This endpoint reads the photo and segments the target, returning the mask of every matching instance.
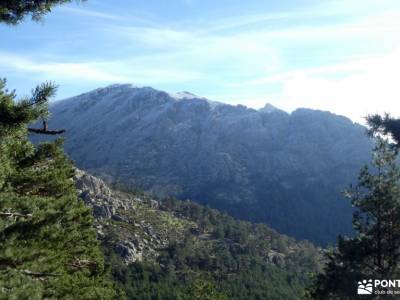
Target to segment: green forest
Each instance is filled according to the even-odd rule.
[[[181,235],[168,237],[170,241],[167,247],[158,250],[159,254],[156,258],[124,265],[115,253],[106,252],[112,248],[113,235],[121,233],[118,225],[118,232],[111,228],[103,244],[113,276],[129,299],[204,299],[197,294],[205,293],[208,289],[216,294],[209,299],[298,299],[304,292],[304,287],[310,283],[310,275],[321,270],[322,264],[320,251],[308,242],[297,242],[293,239],[279,234],[262,224],[254,224],[236,220],[225,214],[189,201],[184,202],[174,199],[167,199],[162,201],[157,211],[161,216],[148,211],[142,215],[158,232],[165,228],[170,233],[181,224],[184,229]],[[127,213],[134,220],[140,219],[138,209],[145,209],[145,205]],[[176,221],[171,224],[171,219]]]

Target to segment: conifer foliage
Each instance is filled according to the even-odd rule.
[[[369,126],[369,134],[373,136],[373,135],[380,134],[385,136],[389,136],[394,142],[397,147],[400,147],[400,119],[394,118],[387,113],[383,116],[377,114],[371,115],[367,117],[367,122]]]
[[[7,92],[4,79],[0,83],[0,292],[0,299],[111,299],[115,296],[111,285],[104,272],[103,257],[96,239],[91,213],[77,197],[72,178],[74,171],[72,163],[62,151],[62,139],[34,146],[28,139],[28,123],[47,116],[48,98],[55,94],[55,86],[50,83],[43,84],[35,89],[31,98],[18,101],[14,92]]]
[[[397,148],[390,145],[387,139],[378,136],[371,167],[364,167],[360,173],[358,186],[345,194],[351,199],[352,203],[356,210],[353,217],[353,226],[357,235],[353,238],[347,238],[339,237],[337,248],[328,253],[328,261],[324,273],[317,277],[311,293],[313,299],[330,299],[336,297],[355,297],[357,289],[357,282],[364,279],[397,279],[400,273],[400,169],[397,163]]]

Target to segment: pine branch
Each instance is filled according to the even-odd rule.
[[[52,273],[38,272],[34,272],[26,269],[24,270],[19,270],[22,274],[38,278],[39,277],[57,277],[62,276],[62,274],[56,273]]]
[[[9,211],[7,212],[0,212],[0,216],[9,217],[26,217],[24,218],[28,217],[32,217],[34,215],[30,214],[25,214],[14,212]]]
[[[32,91],[32,97],[20,106],[20,108],[25,109],[30,107],[37,106],[47,103],[49,98],[54,97],[56,93],[58,87],[52,82],[45,82],[38,86],[34,89]]]

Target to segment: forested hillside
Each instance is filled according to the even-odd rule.
[[[77,169],[75,183],[81,197],[88,207],[93,208],[96,229],[104,250],[109,267],[120,288],[124,291],[129,299],[299,299],[310,279],[310,273],[319,271],[321,267],[321,251],[308,242],[300,242],[280,234],[264,225],[238,221],[225,214],[189,201],[181,201],[170,198],[158,201],[147,195],[137,192],[123,192],[110,189],[103,181]]]

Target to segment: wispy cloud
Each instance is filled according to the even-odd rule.
[[[114,14],[98,11],[82,8],[77,8],[69,6],[65,6],[60,8],[61,13],[67,13],[80,16],[97,18],[115,21],[116,20],[122,20],[122,17]]]
[[[52,62],[38,62],[32,59],[8,53],[0,52],[0,65],[6,68],[12,68],[20,71],[21,72],[40,74],[40,77],[47,78],[52,78],[64,80],[78,80],[95,81],[125,81],[127,78],[109,73],[101,68],[102,63],[74,63]]]
[[[193,80],[200,78],[202,74],[179,69],[172,67],[159,69],[154,65],[145,66],[139,62],[133,60],[128,63],[124,61],[83,62],[68,63],[60,62],[40,62],[24,57],[4,52],[0,52],[0,66],[4,69],[10,69],[21,72],[25,74],[35,74],[37,78],[45,80],[50,78],[58,82],[73,81],[80,81],[104,83],[121,82],[126,82],[139,83],[144,85],[150,82],[154,84],[159,84],[171,82],[183,82]]]

